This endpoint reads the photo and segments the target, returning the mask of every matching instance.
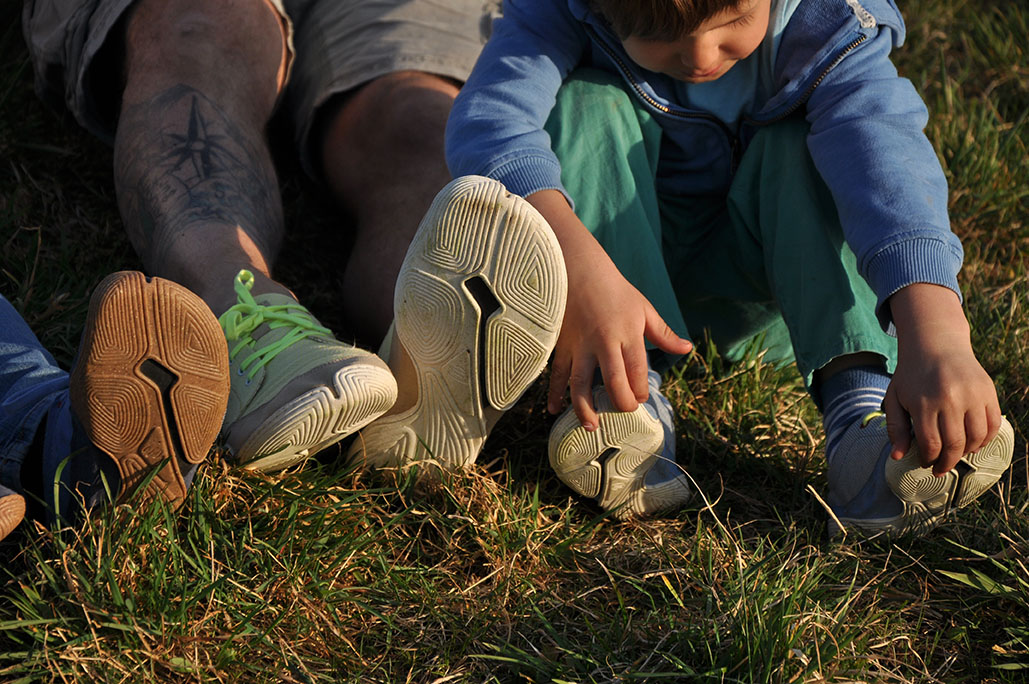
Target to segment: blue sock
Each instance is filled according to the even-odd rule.
[[[826,449],[827,459],[831,460],[840,437],[856,421],[861,419],[870,412],[880,410],[891,377],[881,366],[857,366],[837,372],[820,383],[819,390],[824,409],[823,424],[827,436]]]

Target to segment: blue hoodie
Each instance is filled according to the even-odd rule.
[[[924,130],[929,115],[909,80],[901,78],[887,55],[904,40],[904,23],[892,0],[784,0],[774,5],[767,42],[711,86],[729,78],[750,59],[765,61],[752,68],[751,91],[739,101],[740,113],[705,110],[686,103],[687,86],[665,75],[645,70],[630,60],[609,24],[590,10],[586,0],[505,0],[503,16],[494,23],[493,33],[453,106],[446,134],[446,158],[453,176],[476,174],[495,178],[521,197],[549,188],[563,191],[559,165],[543,128],[563,80],[578,66],[592,66],[620,75],[636,98],[661,124],[664,134],[658,172],[658,191],[671,194],[706,195],[727,193],[738,159],[758,129],[800,112],[810,124],[808,146],[814,162],[834,197],[847,242],[855,253],[860,271],[878,297],[877,311],[884,328],[892,327],[884,301],[903,286],[921,282],[947,286],[960,296],[957,277],[964,253],[949,226],[946,179]]]

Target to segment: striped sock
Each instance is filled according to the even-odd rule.
[[[870,412],[880,410],[891,376],[880,366],[857,366],[840,371],[822,381],[819,388],[824,408],[823,423],[827,438],[826,445],[826,457],[831,462],[840,438],[853,423],[861,419]]]

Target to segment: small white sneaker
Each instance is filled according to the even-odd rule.
[[[390,362],[400,389],[395,409],[370,424],[356,438],[349,453],[350,462],[372,467],[401,466],[414,462],[431,463],[443,470],[455,471],[473,464],[496,420],[517,401],[544,369],[558,337],[567,295],[567,276],[559,243],[546,221],[528,202],[508,192],[500,182],[471,175],[453,180],[437,195],[410,246],[400,272],[395,291],[395,339],[403,351],[392,350]]]
[[[691,490],[686,476],[675,460],[675,440],[671,405],[660,391],[660,375],[651,369],[648,373],[649,398],[632,412],[615,411],[606,390],[601,386],[594,388],[594,400],[599,419],[597,429],[591,432],[584,430],[572,408],[567,409],[552,427],[549,442],[549,460],[560,480],[579,494],[596,500],[599,506],[619,519],[646,518],[684,506],[691,499]]]
[[[922,534],[931,530],[952,510],[968,505],[997,482],[1010,465],[1014,447],[1014,435],[1012,425],[1004,418],[997,436],[980,450],[962,457],[956,466],[942,477],[933,476],[932,468],[921,468],[917,444],[913,444],[903,458],[895,461],[889,458],[890,446],[884,414],[876,410],[854,424],[843,434],[828,467],[829,492],[826,500],[843,526],[868,535],[880,533],[895,536],[911,533]],[[840,532],[838,524],[830,518],[829,529],[831,537]]]

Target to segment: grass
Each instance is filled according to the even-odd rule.
[[[953,226],[967,247],[962,282],[980,360],[995,379],[1004,409],[1016,430],[1015,462],[1000,484],[931,537],[895,543],[826,540],[825,514],[814,493],[824,491],[821,423],[791,368],[728,364],[711,351],[667,378],[666,391],[679,410],[679,458],[713,506],[646,523],[617,524],[568,494],[543,459],[548,427],[541,384],[497,427],[475,472],[416,497],[405,483],[387,483],[348,473],[331,453],[301,471],[270,479],[233,470],[217,455],[201,469],[182,516],[157,506],[98,510],[80,526],[60,532],[26,525],[0,545],[0,681],[205,682],[619,682],[646,681],[788,682],[1021,682],[1029,668],[1029,524],[1027,517],[1029,381],[1029,12],[1015,2],[909,0],[904,5],[910,36],[895,60],[931,106],[930,136],[951,181]],[[17,25],[18,7],[8,2],[0,10],[6,29],[0,36],[0,287],[66,367],[74,356],[90,290],[108,271],[138,267],[115,210],[110,151],[38,103]],[[322,273],[332,272],[318,246],[338,239],[314,195],[292,178],[286,188],[291,230],[280,271],[329,325],[339,325]]]

